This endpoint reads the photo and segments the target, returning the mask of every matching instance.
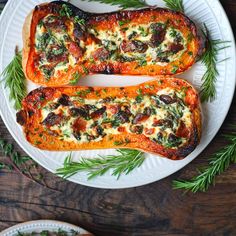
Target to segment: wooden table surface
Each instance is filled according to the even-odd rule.
[[[179,178],[190,177],[196,173],[195,169],[200,166],[207,163],[208,156],[225,144],[225,140],[222,134],[232,129],[230,125],[236,122],[236,101],[234,100],[228,116],[216,137],[201,155],[185,168],[171,176],[163,180],[141,187],[122,190],[104,190],[86,187],[68,182],[56,177],[39,166],[39,168],[44,174],[46,183],[53,188],[58,188],[61,192],[54,191],[40,186],[30,181],[16,172],[6,171],[0,171],[0,230],[21,222],[40,219],[52,219],[64,221],[78,225],[98,235],[108,236],[123,235],[214,235],[236,235],[236,178],[235,165],[233,165],[223,174],[217,178],[216,186],[211,188],[207,193],[189,194],[183,195],[183,191],[172,190],[171,184],[174,179]],[[236,0],[221,0],[230,20],[235,33],[236,33]],[[0,137],[14,144],[17,150],[24,153],[15,142],[9,133],[1,119],[0,121]],[[1,159],[4,153],[0,153]]]

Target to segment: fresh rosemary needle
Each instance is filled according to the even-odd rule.
[[[205,25],[205,32],[203,32],[207,41],[207,45],[206,52],[203,54],[201,59],[206,68],[206,71],[202,79],[203,83],[201,87],[201,93],[200,91],[201,96],[201,100],[202,102],[206,102],[210,101],[211,102],[215,99],[216,95],[216,89],[215,85],[217,78],[219,74],[217,67],[218,60],[217,58],[220,51],[230,46],[225,46],[226,43],[229,43],[229,41],[215,40],[212,39],[210,35],[209,31]]]
[[[181,0],[163,0],[165,3],[166,7],[167,7],[172,10],[182,12],[184,12],[184,8],[183,1]]]
[[[0,170],[6,169],[7,170],[14,170],[23,176],[37,184],[38,184],[43,187],[47,188],[54,191],[60,192],[59,190],[51,188],[45,183],[43,175],[37,171],[35,174],[35,170],[37,170],[37,166],[38,166],[36,162],[28,156],[23,156],[15,150],[13,145],[8,143],[4,140],[0,139],[0,152],[1,152],[5,155],[4,159],[0,162]],[[34,169],[34,172],[32,172],[32,169]]]
[[[202,78],[203,83],[202,83],[200,95],[201,95],[201,101],[203,102],[214,101],[214,100],[216,96],[216,89],[215,84],[219,73],[217,68],[218,58],[217,58],[220,51],[230,46],[225,46],[225,43],[230,43],[227,41],[217,40],[213,40],[210,35],[209,31],[205,24],[205,33],[203,30],[203,33],[206,39],[207,43],[207,47],[205,53],[202,55],[201,60],[204,65],[205,65],[206,69],[206,71]],[[183,0],[164,0],[165,3],[168,8],[172,10],[179,11],[184,13],[184,9]]]
[[[173,188],[176,189],[183,189],[187,191],[191,191],[195,193],[199,191],[203,192],[207,191],[210,186],[210,185],[215,184],[214,183],[216,176],[224,172],[232,163],[236,163],[236,133],[234,133],[230,135],[226,135],[226,137],[230,142],[230,144],[229,144],[214,154],[212,156],[210,159],[209,166],[204,169],[205,170],[200,171],[200,174],[194,177],[190,180],[177,180],[173,181]]]
[[[0,5],[0,15],[2,13],[4,6]]]
[[[110,170],[113,170],[112,175],[117,177],[117,180],[123,174],[128,174],[136,168],[141,166],[145,159],[144,153],[136,150],[124,149],[117,149],[118,155],[99,156],[98,158],[94,158],[90,159],[86,158],[82,158],[79,162],[74,162],[72,159],[72,154],[70,153],[66,158],[64,162],[64,166],[62,168],[58,169],[56,173],[64,178],[68,178],[82,171],[88,171],[88,180],[92,179],[99,176],[103,175]]]
[[[98,2],[106,4],[115,5],[116,5],[124,9],[131,8],[141,8],[147,6],[148,6],[146,2],[143,0],[88,0],[90,2]],[[82,1],[86,1],[87,0],[82,0]]]
[[[9,95],[9,99],[14,101],[14,106],[17,110],[21,108],[21,102],[26,95],[27,94],[26,87],[26,79],[23,71],[22,64],[22,57],[21,52],[17,52],[17,50],[16,49],[16,53],[13,59],[9,64],[4,70],[2,73],[3,78],[5,83],[5,87],[9,88],[10,93]]]

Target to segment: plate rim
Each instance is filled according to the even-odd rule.
[[[180,170],[190,163],[190,162],[196,158],[205,150],[207,146],[211,144],[212,141],[220,129],[228,114],[231,107],[234,95],[236,82],[236,69],[234,66],[234,86],[232,92],[231,97],[229,96],[228,102],[229,104],[227,110],[224,117],[220,120],[219,125],[219,127],[213,133],[211,137],[211,141],[207,144],[203,144],[203,148],[202,149],[194,158],[187,161],[183,164],[176,170],[174,169],[164,175],[158,180],[153,179],[149,181],[145,181],[145,183],[135,184],[128,185],[130,184],[128,183],[122,186],[114,186],[110,185],[109,187],[105,187],[97,183],[89,182],[89,181],[81,183],[73,179],[73,177],[68,179],[67,180],[72,182],[78,184],[85,186],[96,188],[109,189],[122,189],[134,187],[137,187],[149,184],[158,181],[167,177]],[[231,24],[230,25],[229,19],[222,5],[219,0],[213,0],[218,3],[225,18],[229,27],[230,37],[231,39],[232,37],[232,43],[233,51],[235,52],[235,44],[235,40]],[[25,149],[20,141],[17,137],[11,130],[8,123],[5,119],[3,115],[1,108],[0,110],[0,114],[5,125],[12,136],[16,141],[19,146],[29,155],[28,150],[25,150]],[[47,165],[43,163],[38,160],[37,161],[38,163],[46,169],[54,174],[55,174],[55,170],[51,169],[50,166],[45,166]],[[7,9],[8,4],[15,0],[9,0],[1,15],[0,22],[4,14],[4,13]],[[233,55],[233,56],[235,64],[236,65],[235,53]],[[204,1],[206,1],[208,4],[207,0]],[[32,158],[34,159],[33,155]]]

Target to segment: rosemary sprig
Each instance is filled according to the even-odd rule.
[[[199,191],[203,192],[207,191],[210,186],[210,185],[214,184],[216,176],[224,172],[230,165],[231,164],[236,163],[236,133],[232,133],[231,135],[226,135],[226,137],[230,142],[230,144],[229,144],[214,154],[212,156],[209,163],[209,166],[204,169],[205,170],[200,171],[200,174],[194,177],[190,180],[177,180],[173,181],[173,188],[176,189],[183,189],[187,191],[191,191],[195,193]]]
[[[20,173],[26,177],[32,179],[32,177],[30,173],[30,169],[33,167],[37,166],[37,164],[28,156],[22,156],[17,152],[14,149],[13,145],[6,142],[7,141],[1,140],[0,141],[0,149],[6,157],[5,161],[0,163],[0,169],[4,169],[5,168],[9,170],[13,170],[13,169]],[[27,163],[28,162],[30,161],[31,162],[29,166],[27,167],[23,165]],[[34,178],[33,181],[35,181]]]
[[[225,46],[226,43],[229,43],[229,41],[215,40],[211,39],[210,33],[205,24],[205,31],[202,31],[206,39],[207,45],[206,52],[202,55],[201,60],[204,65],[205,65],[206,69],[206,71],[202,79],[203,83],[201,87],[201,91],[200,93],[202,102],[214,101],[214,100],[216,96],[216,89],[215,85],[217,78],[219,74],[217,67],[217,63],[219,63],[217,58],[220,51],[230,46]],[[164,0],[166,6],[172,10],[179,11],[184,13],[184,9],[183,0]]]
[[[207,46],[206,51],[203,55],[201,59],[207,70],[206,71],[202,79],[203,83],[201,87],[201,93],[200,91],[201,96],[201,100],[202,102],[206,102],[210,101],[211,102],[215,99],[216,95],[216,89],[215,85],[217,78],[219,74],[217,67],[218,60],[217,57],[220,51],[224,49],[229,47],[229,46],[224,45],[230,41],[214,40],[212,39],[210,35],[209,31],[205,25],[205,33],[203,30],[203,32],[208,43]]]
[[[115,5],[116,5],[124,9],[131,8],[141,8],[149,5],[144,1],[146,0],[88,0],[90,2],[98,2],[106,4]],[[82,1],[86,1],[87,0],[82,0]]]
[[[166,7],[167,7],[172,10],[182,12],[184,12],[184,8],[183,1],[181,0],[163,0],[165,3]]]
[[[88,159],[83,158],[78,162],[74,162],[72,159],[72,154],[68,155],[65,160],[63,168],[58,169],[56,173],[64,178],[68,178],[82,171],[88,171],[88,180],[95,178],[95,177],[104,175],[108,170],[113,170],[112,175],[117,177],[118,180],[121,174],[128,174],[136,168],[141,166],[145,159],[144,153],[136,150],[124,149],[117,149],[118,155],[99,156],[98,158]]]
[[[31,181],[49,189],[60,192],[60,191],[57,190],[50,187],[44,182],[42,174],[37,172],[38,173],[34,173],[33,174],[32,169],[36,169],[39,165],[28,156],[23,156],[14,150],[14,146],[1,139],[0,140],[0,150],[5,156],[4,160],[0,163],[0,170],[6,169],[9,170],[14,170]]]
[[[16,49],[16,53],[13,59],[9,64],[4,70],[1,75],[3,76],[5,84],[5,87],[8,87],[10,91],[9,99],[14,101],[14,106],[17,110],[21,108],[21,102],[26,95],[27,94],[26,87],[26,80],[22,67],[22,57],[21,52],[17,52],[17,50]]]
[[[4,6],[2,5],[0,5],[0,15],[3,10]]]

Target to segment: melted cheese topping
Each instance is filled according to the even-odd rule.
[[[186,41],[183,36],[183,35],[179,30],[172,27],[167,27],[165,36],[163,41],[156,47],[152,47],[148,46],[148,48],[145,53],[133,52],[122,52],[122,48],[121,51],[121,55],[128,58],[136,60],[141,60],[142,58],[146,58],[147,64],[158,64],[163,66],[166,65],[166,62],[158,62],[157,59],[158,55],[168,53],[167,60],[170,62],[174,61],[181,57],[186,50]],[[155,22],[151,22],[148,24],[138,24],[140,25],[132,24],[126,24],[126,27],[122,27],[118,26],[112,30],[100,30],[98,31],[93,29],[89,29],[89,32],[99,39],[106,48],[111,51],[117,50],[121,48],[121,44],[125,40],[129,40],[127,41],[133,40],[140,41],[147,45],[151,39],[152,33],[150,28],[152,24],[155,24]],[[170,53],[169,46],[176,41],[177,36],[180,40],[181,45],[183,45],[183,49],[176,53]],[[94,50],[100,47],[98,45],[95,49],[94,44],[86,46],[89,51],[85,53],[87,58],[91,57],[91,52],[96,51]]]
[[[68,53],[69,48],[70,44],[73,40],[74,36],[73,37],[74,25],[72,22],[69,21],[63,22],[66,23],[60,26],[58,22],[62,19],[58,16],[48,15],[39,22],[36,28],[35,42],[35,46],[36,52],[40,55],[38,63],[38,66],[48,80],[52,76],[56,77],[61,75],[59,72],[63,71],[65,73],[67,72],[68,68],[76,65],[77,61],[75,57],[72,54]],[[83,45],[84,41],[81,41],[80,45]]]
[[[111,136],[115,134],[125,133],[135,133],[144,135],[153,141],[163,145],[166,147],[177,148],[183,145],[188,141],[187,137],[178,137],[176,133],[183,122],[187,130],[191,129],[191,111],[183,102],[184,92],[178,92],[172,89],[168,88],[160,91],[155,95],[151,96],[138,94],[136,98],[129,99],[125,98],[110,98],[97,100],[93,99],[83,99],[80,95],[71,97],[69,105],[63,106],[58,103],[60,98],[46,104],[42,109],[42,118],[41,122],[45,125],[47,129],[56,133],[58,138],[63,140],[82,143],[91,142],[97,142],[103,139],[104,136]],[[48,118],[52,115],[62,117],[59,123],[51,125]],[[72,114],[72,109],[81,109],[87,112],[86,116],[82,113]],[[103,109],[97,116],[93,116],[94,112],[100,111]],[[52,108],[55,103],[57,105],[55,109]],[[129,139],[124,141],[128,143]]]
[[[160,62],[156,61],[158,56],[158,52],[161,53],[169,52],[169,45],[174,44],[177,36],[181,39],[181,45],[183,45],[183,49],[176,53],[171,54],[166,57],[171,62],[177,59],[182,56],[182,55],[186,50],[186,42],[184,39],[183,34],[178,30],[170,27],[166,29],[166,34],[164,39],[162,43],[156,47],[151,47],[149,46],[146,52],[142,54],[138,52],[122,52],[122,55],[130,58],[134,58],[136,60],[140,60],[141,57],[146,57],[147,61],[147,64],[153,64],[166,65],[166,62]],[[135,24],[128,26],[126,31],[122,31],[122,27],[116,27],[113,32],[108,30],[104,31],[96,31],[96,37],[100,39],[103,45],[107,45],[109,41],[116,45],[116,49],[119,49],[122,41],[125,40],[129,40],[130,35],[134,35],[131,40],[137,40],[142,42],[148,44],[151,39],[152,35],[150,31],[150,26],[155,22],[151,22],[145,26],[144,24],[140,25],[135,25]],[[93,29],[90,33],[94,33]],[[114,46],[113,49],[114,51]]]
[[[178,60],[187,49],[187,41],[183,36],[182,32],[174,28],[166,22],[157,22],[153,21],[147,24],[137,24],[127,21],[117,21],[117,26],[111,29],[103,30],[99,30],[91,26],[86,28],[82,25],[76,23],[73,17],[66,19],[62,17],[50,14],[39,22],[36,28],[35,43],[36,51],[39,56],[38,63],[38,67],[47,79],[53,76],[58,78],[62,74],[58,72],[66,73],[69,67],[73,67],[79,63],[96,61],[96,65],[103,62],[116,62],[137,61],[139,66],[152,65],[157,65],[164,66],[168,63]],[[75,37],[84,33],[86,39],[79,37]]]

